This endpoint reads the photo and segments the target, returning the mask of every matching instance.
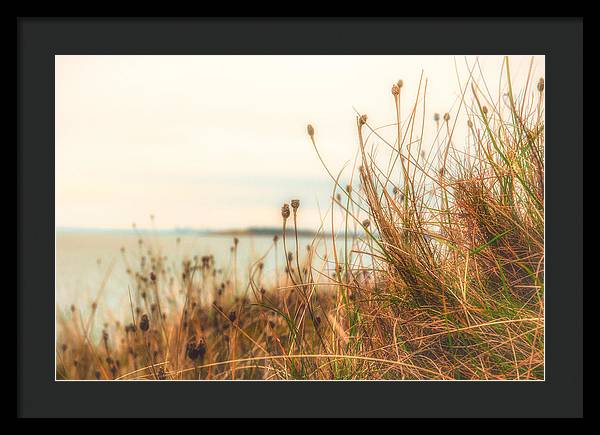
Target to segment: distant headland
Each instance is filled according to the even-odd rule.
[[[273,236],[282,234],[282,228],[270,227],[256,227],[225,229],[202,229],[187,227],[178,227],[170,229],[132,228],[126,229],[72,227],[56,227],[56,233],[103,233],[126,234],[150,234],[171,235],[222,236]],[[320,237],[331,235],[327,232],[298,228],[298,237],[314,237],[318,234]],[[286,236],[293,236],[294,232],[293,228],[287,228],[286,232]]]

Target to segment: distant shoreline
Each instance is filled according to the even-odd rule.
[[[150,234],[159,235],[185,236],[189,235],[200,236],[267,236],[272,237],[276,235],[281,236],[282,232],[282,228],[268,227],[253,227],[242,229],[207,230],[187,228],[163,229],[150,229],[146,228],[126,229],[96,228],[74,227],[56,227],[56,233],[103,233],[133,235],[146,235]],[[298,229],[298,237],[315,237],[318,232],[314,230],[304,229]],[[293,229],[287,228],[286,232],[286,236],[292,236],[295,234]],[[330,233],[322,233],[321,231],[320,236],[330,236]]]

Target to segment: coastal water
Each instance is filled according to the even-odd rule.
[[[128,267],[136,271],[142,256],[148,256],[148,251],[167,258],[165,263],[174,270],[179,270],[184,259],[191,259],[195,256],[213,255],[216,267],[228,272],[233,266],[232,248],[234,236],[183,234],[184,235],[154,233],[138,234],[123,232],[56,231],[56,261],[55,302],[58,310],[67,310],[72,303],[85,312],[97,300],[99,314],[105,318],[118,318],[129,310],[129,300],[128,287],[133,283],[127,272]],[[237,253],[237,271],[242,287],[247,278],[249,267],[259,261],[264,262],[264,275],[266,280],[274,279],[276,265],[281,269],[285,261],[281,239],[278,244],[278,255],[276,260],[272,235],[244,235],[239,237]],[[300,250],[313,242],[313,238],[300,237],[299,242]],[[322,251],[322,242],[321,247],[317,246],[317,251]],[[288,250],[294,247],[288,245]]]

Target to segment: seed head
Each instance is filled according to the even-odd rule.
[[[444,121],[447,122],[449,121],[450,117],[449,113],[445,113],[443,119],[444,117]]]
[[[231,322],[234,322],[236,320],[237,316],[235,311],[233,310],[229,313],[228,317]]]
[[[290,212],[289,205],[286,203],[285,202],[281,209],[281,214],[284,220],[290,217]]]
[[[149,328],[149,319],[147,314],[143,314],[141,318],[139,326],[142,331],[147,331]]]
[[[486,106],[483,106],[482,108],[482,112],[485,114],[489,113],[488,112],[488,110]]]
[[[439,113],[434,113],[434,121],[438,122],[440,120],[440,116]]]
[[[365,124],[366,124],[368,118],[366,114],[364,114],[360,116],[359,121],[359,125],[361,126]]]
[[[152,282],[156,282],[157,277],[155,272],[153,270],[150,274],[150,278]]]
[[[393,96],[396,97],[399,95],[400,91],[400,89],[398,85],[397,84],[393,84],[391,91]]]
[[[291,205],[295,212],[299,207],[300,203],[300,201],[298,199],[295,199],[291,200]]]
[[[194,361],[201,360],[206,352],[206,344],[202,338],[198,343],[192,338],[188,343],[186,347],[186,354],[190,359]]]
[[[307,129],[308,135],[312,138],[314,135],[314,127],[310,124],[307,125]]]
[[[397,81],[397,84],[398,88],[402,88],[403,86],[403,79],[402,81],[401,79]]]
[[[362,225],[366,228],[368,228],[370,225],[370,221],[367,219],[365,219],[362,223]]]
[[[473,124],[471,120],[469,120],[468,119],[467,124],[469,128],[473,128]]]
[[[544,91],[545,86],[545,82],[543,78],[540,78],[538,82],[537,88],[540,93]]]

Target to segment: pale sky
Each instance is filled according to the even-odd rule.
[[[370,124],[383,125],[395,122],[395,112],[390,88],[399,79],[403,79],[402,113],[407,115],[418,87],[421,70],[428,80],[426,106],[426,133],[431,144],[436,131],[432,113],[456,110],[459,92],[456,65],[462,85],[468,76],[465,62],[473,66],[474,56],[357,56],[60,56],[56,56],[56,221],[57,227],[130,228],[133,221],[141,227],[149,226],[149,215],[154,213],[157,228],[189,227],[218,229],[280,225],[280,204],[293,198],[301,199],[302,227],[315,227],[319,221],[317,205],[326,210],[333,185],[320,163],[306,133],[306,123],[313,123],[320,152],[334,173],[353,158],[357,148],[354,108],[368,115]],[[478,58],[484,75],[493,92],[497,91],[503,56],[483,56]],[[510,65],[515,89],[526,79],[531,56],[510,56]],[[543,55],[534,57],[533,80],[545,75]]]

